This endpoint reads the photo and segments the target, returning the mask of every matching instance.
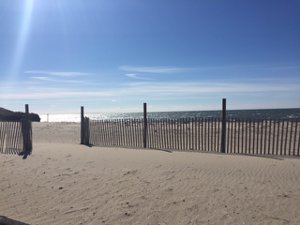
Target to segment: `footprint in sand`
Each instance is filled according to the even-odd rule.
[[[132,175],[136,174],[138,171],[139,170],[130,170],[128,171],[123,174],[124,176],[132,174],[130,175]]]

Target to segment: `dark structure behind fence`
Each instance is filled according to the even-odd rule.
[[[25,111],[26,113],[24,118],[23,118],[19,121],[14,122],[0,121],[0,153],[9,154],[17,154],[25,156],[31,154],[32,150],[32,125],[29,116],[29,108],[27,104],[25,106]]]
[[[187,151],[202,151],[256,155],[279,155],[300,156],[300,122],[291,120],[263,120],[232,118],[226,118],[226,100],[223,99],[223,110],[221,118],[192,118],[170,119],[151,119],[153,118],[133,119],[105,120],[90,120],[86,117],[82,117],[82,143],[87,145],[128,147]],[[146,112],[146,106],[144,103],[144,112]]]

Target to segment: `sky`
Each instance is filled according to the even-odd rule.
[[[220,110],[222,98],[227,98],[227,109],[300,108],[300,0],[133,0],[0,0],[0,106],[13,110],[24,111],[24,104],[29,104],[31,111],[39,113],[72,113],[80,111],[80,106],[85,106],[86,112],[141,112],[143,102],[147,102],[149,111]]]

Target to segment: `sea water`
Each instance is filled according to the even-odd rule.
[[[227,117],[237,118],[260,119],[292,119],[300,122],[300,108],[295,108],[293,109],[268,109],[246,110],[227,110]],[[148,118],[162,118],[177,119],[181,118],[210,117],[221,117],[222,111],[177,111],[175,112],[148,112]],[[143,113],[99,113],[87,113],[84,115],[93,120],[100,120],[123,119],[136,119],[143,118]],[[75,113],[73,114],[46,114],[40,115],[41,119],[41,122],[80,122],[80,113]]]

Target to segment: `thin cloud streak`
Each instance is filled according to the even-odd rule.
[[[30,77],[30,79],[40,81],[42,82],[46,82],[51,83],[49,82],[57,83],[62,84],[60,83],[69,84],[81,84],[81,85],[83,84],[88,85],[93,83],[89,82],[88,82],[80,80],[75,80],[71,79],[73,80],[59,79],[53,79],[48,77],[32,76],[34,77]]]
[[[36,76],[32,77],[29,78],[31,79],[45,81],[50,81],[52,80],[48,77],[44,77],[38,76],[34,77]]]
[[[82,99],[96,97],[100,98],[105,97],[110,97],[116,99],[117,97],[126,98],[139,98],[143,96],[147,98],[153,98],[160,97],[161,99],[170,98],[179,99],[185,97],[191,98],[196,97],[200,97],[206,95],[224,94],[229,95],[251,95],[263,93],[267,93],[277,95],[284,93],[300,93],[300,84],[287,84],[283,85],[279,84],[233,83],[204,83],[196,82],[178,83],[180,82],[166,83],[145,82],[143,83],[133,83],[125,85],[121,87],[106,88],[101,90],[92,90],[76,89],[69,88],[69,90],[61,89],[47,89],[47,86],[40,86],[39,89],[35,89],[30,93],[26,92],[10,93],[5,93],[0,96],[0,99],[7,100],[39,100],[52,99],[75,98]]]
[[[120,70],[130,73],[143,73],[164,74],[170,74],[195,71],[201,72],[199,71],[211,71],[238,70],[244,69],[261,70],[286,70],[299,69],[300,67],[296,65],[296,66],[291,65],[281,66],[256,65],[229,65],[221,66],[217,65],[213,66],[188,67],[160,66],[136,66],[124,65],[119,67]]]
[[[129,78],[139,80],[149,80],[147,81],[153,80],[153,79],[145,77],[141,77],[140,75],[131,73],[126,74],[124,75],[127,76]]]
[[[193,68],[174,67],[155,66],[150,67],[138,66],[133,66],[123,65],[125,66],[120,66],[119,69],[126,72],[135,73],[145,73],[164,74],[170,74],[184,72],[192,70]]]
[[[148,94],[153,95],[157,94],[160,95],[173,96],[171,95],[178,96],[188,95],[192,96],[202,94],[227,93],[234,93],[239,94],[248,93],[253,93],[282,92],[286,92],[295,91],[300,92],[300,85],[294,84],[287,84],[283,86],[279,84],[266,85],[253,83],[254,84],[242,83],[204,83],[194,82],[192,83],[189,82],[185,83],[134,83],[130,84],[124,89],[125,91],[123,94],[131,92],[136,93],[147,95]]]
[[[95,92],[83,91],[66,91],[62,92],[56,91],[58,92],[47,92],[43,91],[45,92],[24,93],[16,93],[4,94],[0,96],[1,101],[2,100],[39,100],[54,99],[73,98],[77,98],[98,97],[112,97],[115,95],[112,93],[108,92],[104,92],[98,91],[100,92],[93,91]]]
[[[50,76],[63,77],[73,77],[84,76],[93,75],[90,73],[79,72],[61,71],[52,71],[36,70],[28,70],[30,71],[26,71],[23,73],[30,74],[34,74]]]

